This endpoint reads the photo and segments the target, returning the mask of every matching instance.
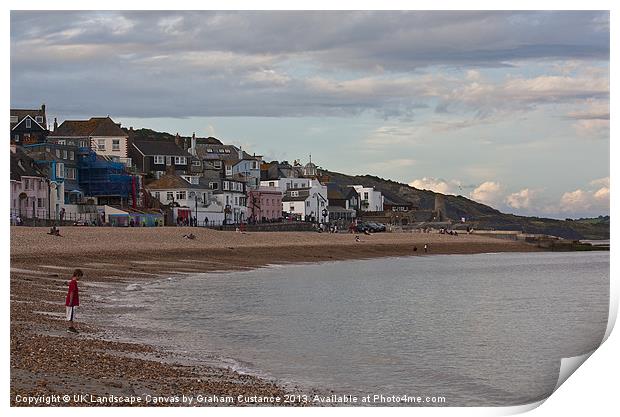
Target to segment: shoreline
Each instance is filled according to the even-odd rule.
[[[399,256],[424,256],[423,245],[429,243],[429,254],[465,254],[499,252],[541,252],[540,248],[524,243],[487,237],[466,235],[456,236],[415,233],[361,235],[362,242],[355,242],[352,234],[334,234],[273,232],[235,233],[196,228],[109,228],[67,227],[62,229],[63,238],[46,235],[45,228],[11,227],[11,405],[28,405],[15,402],[16,395],[84,394],[142,395],[149,394],[167,397],[184,394],[283,396],[291,392],[275,382],[217,367],[183,364],[182,356],[148,344],[119,342],[112,326],[100,322],[117,307],[109,302],[110,291],[124,289],[127,285],[153,282],[175,274],[244,270],[274,265]],[[78,316],[79,335],[68,335],[65,331],[63,298],[71,271],[79,266],[86,274],[80,286],[84,314]],[[196,240],[183,239],[182,235],[190,232],[196,234]],[[70,403],[57,405],[103,405]],[[179,405],[165,403],[137,405]],[[100,319],[80,321],[80,317]],[[412,252],[415,244],[419,251]]]

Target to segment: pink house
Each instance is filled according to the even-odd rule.
[[[265,222],[277,220],[282,217],[282,193],[278,188],[272,187],[261,187],[249,191],[247,200],[248,208],[248,220],[251,222]]]
[[[18,216],[22,219],[26,219],[37,218],[42,219],[48,217],[48,208],[49,186],[45,175],[38,169],[33,160],[29,157],[20,149],[13,146],[11,147],[10,164],[11,216],[12,223],[16,220]]]

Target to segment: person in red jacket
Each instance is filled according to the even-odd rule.
[[[84,275],[81,269],[76,269],[73,274],[69,282],[69,286],[68,291],[66,298],[66,319],[68,323],[67,332],[78,333],[77,329],[73,326],[76,318],[77,307],[79,306],[79,298],[78,283],[79,279]]]

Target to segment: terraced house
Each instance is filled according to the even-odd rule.
[[[88,147],[98,154],[116,162],[120,162],[129,167],[132,165],[131,160],[128,156],[128,134],[116,123],[108,116],[106,117],[93,117],[88,120],[67,120],[57,127],[54,123],[54,130],[48,137],[48,141],[59,144],[74,145],[78,147]]]

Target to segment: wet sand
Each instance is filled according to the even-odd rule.
[[[104,320],[105,314],[113,314],[115,306],[105,300],[112,288],[124,288],[130,284],[147,282],[180,272],[202,272],[253,268],[276,263],[313,262],[393,256],[424,256],[423,245],[428,244],[430,254],[459,254],[493,252],[538,251],[536,247],[525,243],[472,235],[456,236],[414,233],[385,233],[360,236],[362,242],[356,242],[352,234],[286,233],[246,233],[224,232],[198,228],[110,228],[66,227],[61,230],[63,237],[49,236],[45,228],[11,227],[11,405],[27,405],[16,401],[16,396],[82,394],[127,396],[131,395],[173,397],[183,395],[230,396],[284,396],[288,391],[276,383],[224,369],[184,363],[171,352],[165,352],[152,346],[114,341],[115,336]],[[68,280],[74,267],[84,270],[84,277],[80,284],[80,308],[89,319],[78,323],[80,335],[65,332],[64,303]],[[48,405],[101,405],[97,403],[71,402]],[[239,403],[235,401],[231,405],[257,405],[258,401]],[[184,239],[183,235],[192,232],[196,240]],[[156,405],[183,405],[163,401]]]

